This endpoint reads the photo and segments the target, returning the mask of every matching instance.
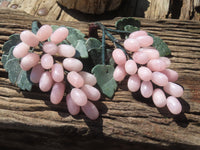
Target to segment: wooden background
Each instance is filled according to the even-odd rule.
[[[71,149],[77,150],[86,149],[130,149],[159,149],[175,149],[196,150],[200,148],[200,53],[200,22],[196,21],[188,21],[167,19],[146,19],[140,18],[142,25],[142,29],[159,36],[167,43],[172,51],[172,55],[170,58],[172,62],[171,68],[177,70],[180,76],[177,83],[181,84],[184,88],[184,95],[180,100],[183,106],[183,114],[176,116],[170,115],[166,108],[158,109],[153,105],[151,99],[144,99],[137,93],[131,93],[124,87],[125,81],[121,84],[113,99],[101,99],[101,101],[96,103],[101,115],[96,121],[92,121],[86,118],[82,113],[77,116],[71,116],[67,111],[64,100],[60,105],[52,105],[49,101],[49,93],[43,93],[39,91],[37,87],[33,88],[32,92],[22,91],[18,88],[10,83],[7,75],[0,62],[0,149],[31,149],[49,150],[60,149],[58,150]],[[65,25],[77,28],[88,36],[88,22],[79,22],[77,25],[77,20],[67,21],[63,19],[43,17],[35,15],[26,14],[22,11],[11,9],[0,9],[0,48],[11,34],[18,33],[26,29],[30,29],[31,22],[36,19],[43,24],[52,24]],[[100,21],[107,26],[114,27],[115,19]],[[0,56],[3,54],[0,49]],[[88,21],[86,17],[85,21]]]

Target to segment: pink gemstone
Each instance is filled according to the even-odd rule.
[[[178,73],[175,71],[171,69],[167,69],[161,72],[163,73],[167,76],[169,81],[172,82],[174,82],[178,80]]]
[[[151,36],[145,35],[147,36],[140,36],[135,39],[139,42],[140,47],[148,47],[152,45],[153,43],[153,38]]]
[[[132,92],[135,92],[139,90],[141,83],[141,81],[137,74],[133,74],[135,75],[131,75],[128,80],[127,85],[128,89]]]
[[[86,104],[88,100],[87,99],[87,98],[86,94],[80,89],[76,88],[74,88],[72,89],[70,94],[72,99],[76,105],[81,106],[87,105]]]
[[[113,73],[113,77],[116,81],[120,82],[121,81],[125,78],[126,74],[126,73],[125,69],[123,65],[119,66],[120,65],[116,66],[116,67]]]
[[[87,104],[81,107],[82,110],[88,118],[92,120],[96,120],[99,116],[99,113],[96,107],[92,102],[88,101]]]
[[[169,83],[165,86],[164,87],[164,91],[169,94],[175,97],[181,97],[183,94],[183,88],[179,85],[175,83],[171,82],[167,82]]]
[[[133,55],[133,59],[136,63],[141,64],[146,64],[149,60],[149,58],[147,54],[143,52],[137,51],[139,52],[135,52]]]
[[[141,51],[147,54],[150,60],[151,59],[156,59],[160,57],[158,50],[154,49],[147,48],[143,48]]]
[[[67,74],[67,79],[69,83],[73,86],[77,88],[81,88],[84,84],[84,80],[80,74],[74,71],[72,71]]]
[[[96,78],[93,74],[83,71],[79,72],[79,73],[82,77],[84,81],[85,84],[89,84],[89,85],[93,86],[97,83],[97,79]]]
[[[38,64],[40,58],[39,55],[38,55],[34,53],[28,53],[26,56],[21,59],[21,61],[20,65],[22,69],[26,71],[30,70],[30,69]]]
[[[51,73],[49,71],[45,71],[47,72],[44,72],[41,76],[39,83],[39,87],[41,91],[46,92],[50,90],[53,84],[53,80],[51,76]]]
[[[67,107],[70,114],[73,115],[77,115],[80,111],[80,106],[79,106],[76,104],[75,103],[72,99],[70,94],[68,94],[66,98]]]
[[[171,62],[169,58],[165,57],[160,57],[160,58],[164,63],[165,61],[166,68],[170,66],[171,64]]]
[[[39,83],[41,76],[45,70],[43,68],[39,63],[38,65],[34,66],[31,71],[30,78],[30,80],[34,83]]]
[[[52,73],[52,77],[55,82],[59,82],[63,81],[64,77],[64,73],[63,66],[61,64],[57,63],[55,63],[52,68],[51,75]]]
[[[80,89],[86,94],[86,95],[89,100],[96,101],[100,99],[101,95],[98,89],[90,85],[86,84]]]
[[[59,83],[54,83],[54,84],[51,91],[50,99],[51,103],[55,104],[59,104],[61,101],[64,95],[65,89],[65,84],[61,82]]]
[[[168,79],[166,75],[160,72],[153,72],[152,75],[152,82],[157,85],[160,86],[166,86],[168,83]]]
[[[112,52],[112,56],[116,64],[120,65],[125,64],[126,60],[126,57],[124,53],[121,49],[116,49]]]
[[[67,58],[72,57],[75,55],[76,51],[74,47],[70,45],[62,44],[61,43],[58,47],[58,52],[60,56],[69,57]]]
[[[153,93],[152,98],[155,105],[157,107],[161,108],[165,106],[167,102],[165,94],[163,91],[164,90],[162,90],[158,88],[154,90]]]
[[[23,42],[20,43],[15,47],[13,51],[13,55],[17,58],[21,58],[27,55],[30,47],[26,44]]]
[[[125,71],[130,75],[132,75],[136,73],[137,71],[137,65],[134,60],[128,60],[127,62],[126,60],[125,67]]]
[[[58,28],[58,29],[54,31],[54,34],[53,32],[50,38],[53,43],[57,44],[61,42],[67,38],[69,32],[67,28],[65,27],[62,27]]]
[[[170,96],[167,98],[167,106],[169,110],[171,113],[176,115],[181,113],[182,109],[181,103],[179,101],[176,97]]]
[[[148,98],[152,96],[153,92],[153,86],[151,82],[152,81],[144,81],[141,83],[140,92],[141,90],[141,95],[146,98]]]
[[[43,50],[46,54],[47,53],[51,55],[55,55],[58,51],[58,48],[56,44],[52,42],[45,42],[43,45]]]
[[[138,69],[138,76],[139,76],[141,80],[146,81],[147,81],[151,80],[152,76],[152,73],[150,69],[146,67],[142,66]]]
[[[146,31],[139,30],[141,31],[136,31],[131,33],[129,36],[129,38],[136,38],[140,36],[144,36],[148,35]]]
[[[130,51],[131,52],[139,51],[137,50],[141,47],[140,46],[137,40],[135,39],[129,38],[125,40],[124,43],[124,47],[125,49]]]
[[[152,59],[147,63],[147,67],[153,71],[162,71],[166,69],[166,66],[164,61],[160,59]]]
[[[82,70],[83,68],[83,63],[79,60],[75,58],[65,58],[63,61],[63,66],[66,70],[70,71],[74,71],[78,72]]]
[[[41,64],[44,69],[48,69],[52,68],[53,64],[54,64],[54,60],[52,56],[49,54],[44,54],[43,56],[42,54],[41,60]]]
[[[50,25],[44,25],[41,27],[40,28],[37,33],[36,35],[38,40],[40,41],[44,41],[48,39],[51,35],[53,30],[52,29]]]
[[[36,47],[39,43],[39,41],[36,36],[36,35],[31,32],[32,31],[26,30],[22,32],[21,31],[20,37],[21,41],[32,47]]]

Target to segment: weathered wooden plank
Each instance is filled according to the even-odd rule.
[[[155,108],[151,99],[144,99],[136,93],[130,93],[125,87],[126,81],[121,83],[117,92],[112,100],[102,98],[100,102],[95,103],[100,111],[101,117],[94,122],[86,118],[82,113],[77,116],[70,116],[65,105],[65,101],[58,105],[54,105],[49,102],[49,93],[43,93],[35,86],[31,92],[21,91],[15,86],[10,83],[8,79],[7,75],[0,62],[0,143],[1,148],[30,149],[38,148],[43,149],[64,149],[68,148],[75,149],[87,148],[90,149],[98,147],[97,149],[109,147],[107,149],[121,149],[121,147],[128,149],[134,148],[143,149],[198,149],[200,145],[200,76],[200,54],[199,47],[200,37],[199,22],[172,20],[149,20],[140,18],[142,25],[142,29],[146,30],[153,34],[158,35],[168,44],[172,51],[171,62],[172,60],[172,68],[179,72],[181,78],[176,82],[184,86],[184,95],[180,100],[183,105],[184,113],[178,116],[174,116],[170,115],[166,108],[160,109]],[[18,11],[9,11],[1,8],[0,13],[0,48],[11,34],[20,32],[25,29],[30,29],[30,25],[33,20],[38,19],[44,24],[52,24],[65,25],[77,28],[88,36],[88,23],[80,22],[69,22],[44,20],[40,18],[30,16]],[[114,20],[102,21],[106,26],[114,27]]]

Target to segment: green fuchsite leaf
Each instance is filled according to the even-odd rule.
[[[140,28],[141,24],[139,20],[129,17],[125,18],[123,18],[119,20],[115,23],[115,27],[119,30],[124,30],[124,28],[126,25],[130,25],[134,27]]]
[[[9,81],[10,79],[11,83],[15,84],[20,88],[23,90],[27,90],[30,91],[32,87],[32,83],[30,82],[28,73],[26,71],[22,70],[19,63],[19,59],[15,58],[12,53],[14,48],[17,44],[21,42],[20,38],[18,34],[15,34],[10,36],[9,41],[5,42],[5,43],[2,50],[3,50],[2,61],[3,64],[5,69],[8,73]]]
[[[140,30],[138,27],[131,25],[126,25],[124,28],[125,31],[129,31],[130,33],[133,32]]]
[[[97,83],[101,90],[103,94],[105,94],[107,97],[112,98],[116,89],[117,89],[117,84],[113,77],[114,67],[110,65],[97,65],[92,69],[92,73],[96,76],[97,80]]]
[[[156,48],[159,52],[160,56],[169,56],[171,54],[171,50],[169,49],[167,44],[159,37],[152,35],[154,34],[147,33],[150,35],[148,36],[152,36],[154,41],[154,42],[152,46]]]
[[[75,48],[78,52],[80,57],[83,58],[88,58],[88,54],[86,46],[85,41],[81,40],[78,40]]]

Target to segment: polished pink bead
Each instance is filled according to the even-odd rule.
[[[70,94],[69,93],[66,97],[66,102],[68,110],[71,115],[77,115],[80,111],[80,106],[77,105],[72,99]]]
[[[72,89],[70,94],[72,99],[76,105],[81,106],[87,105],[86,104],[88,100],[87,99],[87,98],[86,94],[80,89],[78,88],[74,88]]]
[[[146,31],[140,30],[141,31],[136,31],[131,33],[129,36],[129,38],[136,38],[140,36],[144,36],[148,35]]]
[[[116,64],[121,65],[125,64],[126,61],[126,57],[124,53],[121,49],[116,49],[112,52],[112,56]]]
[[[141,81],[137,74],[133,74],[135,75],[131,75],[128,80],[127,85],[127,86],[129,90],[129,91],[134,92],[138,91],[140,87],[141,83]]]
[[[152,96],[153,92],[153,86],[151,82],[152,81],[143,81],[141,84],[140,91],[142,96],[146,98],[148,98]]]
[[[27,55],[30,48],[26,43],[22,42],[20,43],[16,46],[15,47],[13,51],[13,55],[17,58],[21,58]]]
[[[39,43],[39,40],[38,40],[36,35],[30,31],[28,30],[24,30],[26,31],[21,32],[20,37],[21,41],[32,47],[36,47]]]
[[[175,71],[171,69],[166,69],[163,71],[161,72],[164,73],[168,78],[168,79],[170,82],[174,82],[178,80],[178,73]]]
[[[171,113],[176,115],[181,113],[182,109],[182,105],[181,104],[177,98],[172,96],[169,96],[167,99],[167,106],[169,110]]]
[[[169,83],[165,86],[164,87],[164,91],[169,94],[175,97],[181,97],[183,94],[183,88],[179,85],[175,83],[171,82],[167,82]]]
[[[45,71],[44,68],[40,65],[42,64],[37,64],[39,65],[34,66],[31,71],[30,78],[31,82],[35,83],[39,83],[41,76],[44,72]]]
[[[74,71],[72,71],[67,74],[67,79],[69,83],[73,86],[77,88],[81,88],[84,84],[84,80],[80,74]]]
[[[81,107],[82,110],[88,118],[92,120],[96,120],[99,116],[99,113],[96,107],[92,102],[88,101],[87,104]]]
[[[153,72],[152,75],[152,82],[157,85],[160,86],[166,86],[168,83],[168,79],[166,75],[160,72]]]
[[[139,42],[135,39],[129,38],[125,40],[124,43],[124,48],[129,51],[132,52],[138,51],[138,50],[140,47]]]
[[[63,81],[64,77],[64,70],[62,65],[58,63],[55,63],[52,68],[51,75],[52,73],[52,77],[55,82],[59,82]]]
[[[50,99],[51,103],[55,104],[59,104],[63,98],[65,90],[65,84],[61,82],[57,83],[54,83],[54,84],[51,91]]]
[[[89,100],[96,101],[100,99],[101,95],[98,89],[90,85],[86,84],[81,88],[82,90],[86,95]]]
[[[47,72],[44,72],[41,76],[39,83],[39,87],[41,91],[46,92],[50,90],[53,84],[53,80],[51,76],[51,73],[49,71],[45,71]]]
[[[125,78],[126,74],[127,74],[123,65],[119,66],[120,65],[116,66],[116,67],[113,73],[113,77],[115,80],[120,82],[121,81]]]
[[[154,90],[152,96],[153,104],[154,102],[155,106],[161,108],[165,106],[167,102],[165,94],[162,89],[157,88],[157,89]]]
[[[38,40],[40,41],[44,41],[48,39],[51,35],[53,31],[50,25],[44,25],[41,27],[40,28],[37,33],[36,35]]]
[[[150,36],[146,35],[144,36],[140,36],[136,38],[139,43],[140,47],[148,47],[152,45],[153,43],[153,38]]]
[[[132,75],[136,73],[137,71],[137,65],[134,60],[128,60],[127,62],[126,60],[125,67],[125,71],[130,75]]]

